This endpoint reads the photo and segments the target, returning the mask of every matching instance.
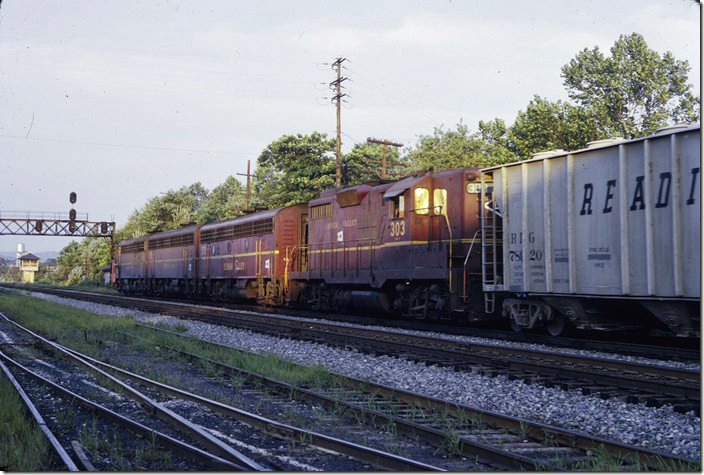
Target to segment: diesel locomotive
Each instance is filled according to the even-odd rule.
[[[697,125],[667,129],[643,139],[599,141],[579,151],[554,151],[523,161],[484,169],[468,168],[420,173],[392,182],[376,182],[326,190],[308,203],[255,213],[232,219],[143,236],[120,243],[115,262],[115,282],[121,292],[208,298],[219,301],[244,299],[271,306],[302,306],[328,311],[350,309],[420,319],[450,319],[471,322],[505,319],[517,330],[545,326],[551,334],[562,334],[570,328],[610,330],[657,326],[685,336],[698,334],[700,291],[700,218],[699,185],[700,129]]]

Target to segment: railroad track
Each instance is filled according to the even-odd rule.
[[[490,376],[503,375],[530,383],[580,390],[585,394],[594,394],[606,399],[620,397],[631,403],[643,403],[655,407],[670,404],[678,412],[700,411],[700,371],[576,355],[550,351],[529,350],[493,344],[469,343],[391,331],[347,326],[331,322],[312,321],[278,315],[270,315],[156,300],[53,289],[50,293],[57,295],[158,313],[166,313],[184,318],[240,328],[277,336],[317,342],[344,347],[351,347],[373,354],[386,354],[459,370],[476,371]]]
[[[578,331],[579,337],[555,337],[535,332],[515,332],[492,328],[463,325],[459,322],[437,321],[432,322],[406,319],[391,319],[365,315],[343,314],[331,314],[295,308],[284,308],[261,307],[253,305],[195,301],[174,297],[169,299],[152,296],[149,300],[168,302],[178,302],[187,304],[202,305],[236,311],[241,310],[249,312],[317,319],[371,326],[381,326],[407,330],[431,332],[449,335],[465,336],[512,342],[542,345],[573,350],[582,350],[653,359],[689,363],[699,363],[701,355],[699,338],[689,338],[645,335],[627,336],[618,333]],[[66,292],[75,292],[91,295],[107,295],[103,293],[75,291],[53,287],[39,287],[22,284],[11,284],[3,283],[0,287],[4,287],[52,293],[59,295]]]
[[[545,345],[553,347],[592,351],[645,358],[697,363],[701,360],[700,338],[691,338],[644,335],[640,333],[637,337],[638,344],[632,338],[619,333],[577,331],[580,337],[556,337],[536,332],[527,331],[518,333],[494,328],[471,326],[459,322],[441,321],[424,321],[404,319],[382,318],[366,315],[328,314],[299,309],[266,308],[248,305],[208,303],[210,305],[235,310],[243,310],[261,313],[269,313],[366,325],[382,326],[409,330],[430,332],[461,336],[467,336],[522,343]]]
[[[34,352],[28,355],[26,351],[12,358],[7,351],[17,344],[17,334],[4,329],[2,346],[4,351],[0,351],[0,360],[5,376],[12,381],[19,394],[23,394],[25,402],[42,422],[54,451],[70,471],[81,469],[91,471],[96,469],[86,456],[78,440],[89,438],[97,443],[98,438],[109,434],[114,442],[118,440],[128,441],[137,438],[153,442],[175,454],[172,463],[182,469],[199,470],[245,470],[243,466],[205,450],[174,436],[146,424],[144,418],[140,421],[124,415],[105,404],[79,394],[75,384],[68,384],[67,378],[59,384],[38,372],[37,368],[32,369],[26,364],[33,363],[35,367],[40,365],[58,370],[54,363],[49,363],[46,358],[41,358]],[[62,442],[56,437],[40,414],[32,399],[38,402],[49,416],[56,430],[64,435]],[[90,380],[86,385],[94,389],[100,386]],[[144,450],[144,443],[132,448],[133,451]],[[54,395],[47,403],[47,390]],[[107,470],[110,466],[98,465],[99,470]],[[63,425],[78,425],[73,431]],[[69,452],[79,461],[75,463]],[[84,427],[89,427],[88,432],[83,432]],[[23,365],[19,359],[26,360]],[[7,333],[11,335],[8,342]],[[103,388],[107,393],[111,390]]]
[[[639,334],[635,344],[633,338],[617,333],[599,332],[578,332],[580,337],[555,337],[535,332],[523,332],[519,333],[498,329],[463,325],[458,322],[436,321],[431,322],[414,320],[381,318],[367,315],[339,314],[329,314],[300,309],[260,307],[252,305],[209,302],[195,302],[178,298],[167,299],[160,297],[150,297],[151,300],[169,302],[175,301],[187,304],[204,305],[235,311],[242,310],[250,312],[318,319],[365,325],[383,326],[408,330],[433,332],[461,336],[467,336],[521,343],[545,345],[557,348],[592,351],[661,360],[697,363],[701,360],[700,339],[662,336],[654,336]],[[23,284],[0,284],[5,287],[51,293],[55,290],[57,295],[67,292],[78,292],[82,294],[107,295],[104,293],[73,291],[65,289],[30,286]]]
[[[231,441],[225,436],[215,437],[211,431],[169,409],[165,403],[157,402],[158,393],[199,405],[215,413],[225,415],[241,424],[260,429],[266,436],[295,442],[296,447],[309,447],[316,450],[315,458],[327,458],[328,467],[344,467],[348,470],[359,470],[384,469],[398,471],[417,471],[440,470],[434,466],[361,445],[277,422],[177,388],[173,387],[121,369],[55,343],[23,327],[0,313],[3,323],[13,325],[15,331],[31,337],[44,347],[59,354],[109,383],[100,391],[111,392],[115,390],[147,407],[150,413],[174,426],[181,434],[186,433],[196,441],[196,446],[150,428],[141,423],[121,415],[115,410],[90,400],[64,387],[67,383],[58,384],[32,370],[0,351],[0,359],[20,372],[64,398],[82,405],[93,413],[120,425],[146,439],[153,438],[170,449],[199,461],[202,465],[179,467],[179,470],[282,470],[294,470],[306,466],[277,463],[280,459],[288,462],[292,455],[300,455],[304,449],[285,448],[286,456],[273,461],[256,461],[233,448],[222,440]],[[153,393],[149,396],[134,387],[138,385],[147,388]],[[15,346],[12,338],[7,342],[7,329],[3,338],[5,346]],[[349,463],[349,456],[360,462]],[[65,463],[72,470],[69,457]],[[98,388],[97,381],[88,384]],[[56,366],[43,361],[43,365]],[[15,378],[8,370],[8,377]],[[197,447],[205,446],[206,450]]]
[[[318,392],[307,388],[296,387],[243,372],[214,361],[206,361],[229,375],[235,374],[249,381],[256,381],[251,389],[244,389],[260,399],[271,397],[283,400],[294,397],[312,400],[335,411],[342,407],[363,415],[365,419],[379,425],[393,424],[398,431],[422,438],[429,444],[441,447],[451,447],[459,453],[469,457],[478,457],[478,461],[490,467],[517,469],[545,469],[556,468],[579,469],[590,463],[594,453],[604,452],[632,463],[631,468],[658,467],[687,467],[696,462],[577,433],[471,408],[432,398],[348,378],[345,386]],[[268,388],[277,395],[271,396],[263,393],[261,388]],[[182,356],[195,360],[197,356],[182,354]],[[160,350],[169,350],[159,343]],[[227,384],[228,379],[224,377],[223,384]],[[240,350],[227,349],[231,352]]]
[[[588,469],[598,452],[622,461],[621,469],[681,469],[697,462],[599,438],[453,403],[340,375],[335,377],[344,384],[323,390],[297,386],[266,377],[166,345],[156,337],[148,341],[161,349],[177,354],[191,363],[213,366],[220,370],[225,382],[230,378],[238,378],[248,382],[247,388],[239,388],[239,392],[249,392],[259,398],[293,398],[313,402],[338,413],[343,408],[363,417],[366,422],[381,428],[392,426],[399,432],[441,449],[473,459],[485,469],[496,470],[567,470]],[[240,353],[248,353],[211,342],[207,342],[159,328],[137,324],[158,334],[169,335],[179,339],[194,340],[201,344]],[[124,334],[129,339],[144,338],[134,334]]]

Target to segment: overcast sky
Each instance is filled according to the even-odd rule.
[[[585,47],[599,46],[605,53],[621,34],[641,33],[651,48],[661,53],[668,51],[691,64],[690,80],[700,95],[700,6],[691,0],[619,1],[376,0],[372,1],[139,1],[3,0],[0,9],[0,210],[69,211],[68,192],[78,192],[77,212],[87,212],[91,220],[115,220],[119,226],[151,196],[199,181],[209,190],[221,183],[227,175],[245,172],[248,158],[254,163],[261,150],[282,135],[320,131],[335,137],[335,111],[327,84],[335,78],[330,63],[343,56],[348,98],[342,112],[343,151],[371,136],[414,145],[419,134],[430,134],[436,126],[454,127],[461,118],[474,131],[478,121],[500,117],[510,124],[535,94],[554,100],[567,99],[559,69]],[[0,251],[13,251],[20,241],[32,252],[60,250],[70,238],[1,236]]]

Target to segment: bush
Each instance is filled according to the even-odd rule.
[[[70,272],[67,281],[67,285],[77,285],[85,279],[85,275],[82,268],[78,267],[73,267]]]

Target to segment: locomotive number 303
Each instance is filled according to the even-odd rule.
[[[403,236],[405,233],[405,221],[395,221],[390,224],[390,234],[392,237],[397,236]]]

